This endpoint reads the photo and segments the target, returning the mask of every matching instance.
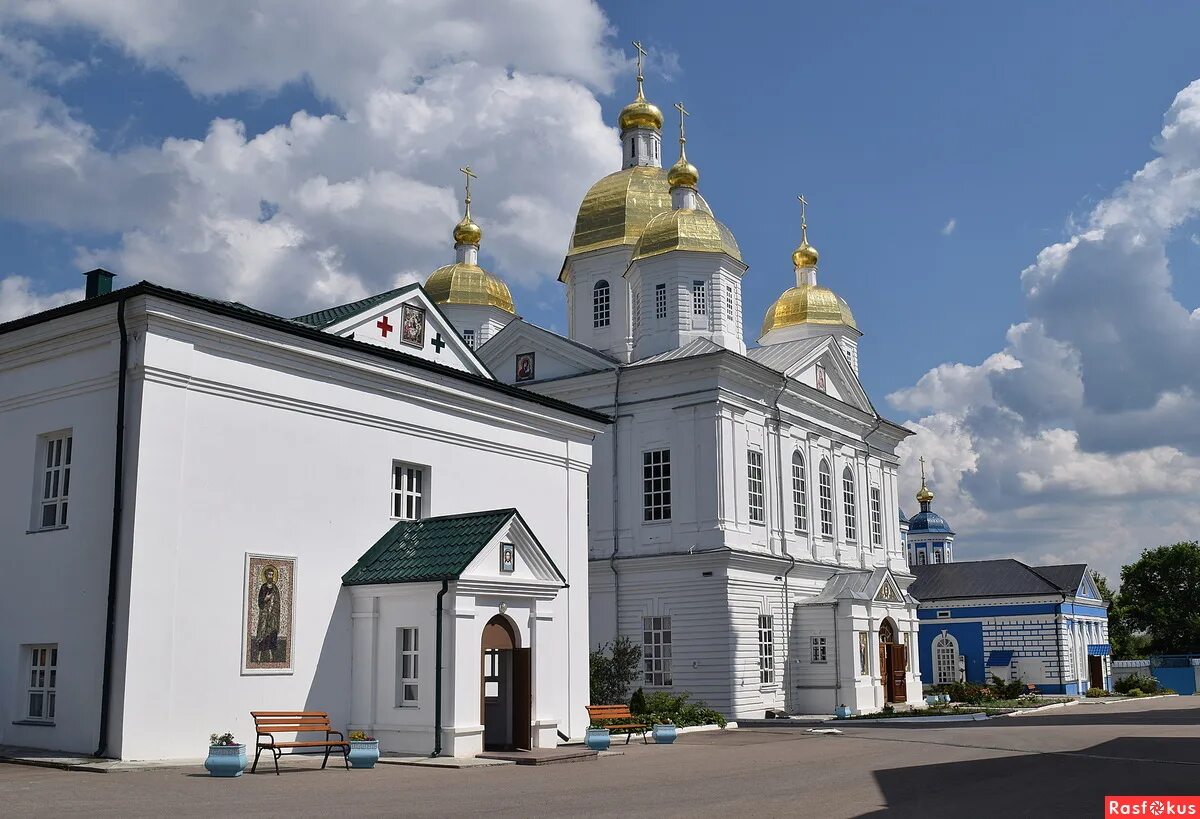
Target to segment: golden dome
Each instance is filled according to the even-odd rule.
[[[806,237],[802,242],[795,250],[792,255],[793,264],[797,267],[817,267],[819,260],[819,254],[815,247],[809,244]]]
[[[639,85],[638,96],[619,113],[619,125],[622,133],[635,128],[645,128],[657,130],[661,130],[664,120],[662,112],[658,107],[646,100]]]
[[[509,313],[516,314],[515,306],[509,289],[502,280],[477,265],[459,262],[444,266],[434,271],[425,283],[425,290],[432,300],[439,304],[484,305],[497,307]]]
[[[766,311],[760,337],[772,330],[802,324],[843,325],[857,330],[856,322],[847,303],[828,288],[813,284],[802,284],[787,290]]]
[[[453,232],[453,237],[456,244],[480,245],[483,233],[480,227],[471,219],[468,205],[468,211],[456,225]]]
[[[681,209],[662,212],[652,218],[647,224],[634,250],[632,259],[636,260],[676,250],[723,253],[741,262],[742,258],[735,238],[730,230],[715,218],[705,209]]]
[[[699,170],[687,160],[685,154],[681,156],[668,172],[667,180],[670,188],[682,187],[695,188],[699,178]]]
[[[633,166],[603,177],[592,186],[583,199],[579,208],[568,256],[614,246],[636,244],[647,224],[654,215],[673,209],[666,170],[648,166]],[[711,209],[701,195],[697,194],[700,209],[711,214]]]
[[[923,504],[932,502],[935,496],[933,492],[927,487],[923,481],[921,489],[916,494],[916,498],[918,502]]]

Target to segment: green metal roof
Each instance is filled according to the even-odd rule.
[[[507,522],[516,516],[529,529],[516,509],[505,509],[398,522],[372,546],[342,578],[343,585],[357,585],[423,582],[457,579],[470,563],[496,535]],[[539,542],[538,547],[565,585],[565,580]]]
[[[292,318],[291,320],[306,325],[317,328],[324,328],[367,310],[392,298],[407,290],[412,289],[415,285],[406,285],[350,303],[329,308]]]

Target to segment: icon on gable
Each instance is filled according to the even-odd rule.
[[[500,543],[500,571],[504,573],[510,573],[515,571],[515,555],[513,543]]]
[[[822,391],[826,391],[827,387],[825,368],[818,363],[815,367],[815,378],[816,388]]]
[[[426,309],[416,304],[407,303],[402,305],[401,316],[401,341],[406,344],[420,348],[424,346],[426,319]]]
[[[896,588],[891,581],[886,576],[876,596],[876,599],[883,602],[900,602],[900,597]]]

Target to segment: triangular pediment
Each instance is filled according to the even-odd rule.
[[[487,583],[517,583],[559,586],[565,586],[565,580],[545,550],[519,514],[515,512],[507,523],[501,528],[470,562],[459,577],[459,581],[471,581]]]
[[[520,319],[515,319],[478,349],[478,356],[499,381],[512,384],[521,384],[573,376],[595,371],[613,369],[619,365],[616,361],[603,353]]]
[[[312,315],[328,320],[320,327],[323,331],[415,356],[429,361],[484,377],[492,378],[488,369],[455,331],[452,324],[419,284],[414,284],[350,304]]]
[[[786,375],[823,392],[840,401],[868,413],[875,414],[873,406],[854,370],[837,341],[829,337],[784,371]]]
[[[906,601],[904,594],[889,571],[883,570],[871,599],[876,602],[895,604],[902,604]]]
[[[1102,599],[1094,585],[1091,578],[1085,573],[1077,591],[1077,596],[1079,597],[1097,600]]]

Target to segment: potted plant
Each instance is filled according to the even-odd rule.
[[[848,718],[851,714],[851,710],[846,704],[839,704],[835,710],[835,716],[840,719]]]
[[[601,751],[608,750],[611,743],[611,739],[610,730],[606,727],[594,724],[586,728],[585,737],[585,744],[590,750]]]
[[[669,720],[662,723],[653,723],[652,732],[656,744],[671,744],[677,739],[677,727]]]
[[[362,731],[350,731],[349,738],[350,750],[348,756],[348,761],[353,768],[373,768],[380,757],[379,744],[378,740]]]
[[[232,777],[241,776],[247,764],[247,759],[244,744],[237,743],[232,733],[227,732],[223,734],[211,733],[209,752],[204,764],[211,776],[220,777]]]

